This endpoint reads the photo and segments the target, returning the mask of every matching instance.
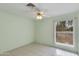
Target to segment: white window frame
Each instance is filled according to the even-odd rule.
[[[73,19],[73,33],[72,31],[73,35],[73,45],[66,44],[57,42],[56,39],[56,26],[58,21],[54,23],[54,42],[56,45],[67,46],[65,47],[70,47],[74,48],[75,46],[75,23]],[[63,21],[65,21],[64,19]],[[66,32],[68,32],[67,30]],[[71,32],[70,31],[70,33],[71,33]]]

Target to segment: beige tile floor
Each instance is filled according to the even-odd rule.
[[[0,55],[3,56],[78,56],[76,54],[69,52],[59,49],[51,47],[45,46],[46,45],[36,44],[29,44],[31,45],[26,45],[16,49],[9,51],[7,53]]]

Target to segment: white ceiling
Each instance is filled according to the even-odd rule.
[[[72,12],[77,11],[79,10],[79,4],[77,3],[35,3],[35,5],[43,11],[44,11],[46,16],[44,17],[48,17],[62,15],[63,14]],[[8,3],[10,4],[6,3],[8,4],[3,3],[5,4],[1,3],[0,6],[0,10],[3,11],[10,13],[15,14],[19,16],[26,17],[26,16],[30,17],[34,17],[34,13],[33,12],[30,8],[26,7],[26,4],[28,3],[19,3],[13,4],[15,3]]]

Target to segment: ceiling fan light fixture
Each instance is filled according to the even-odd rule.
[[[42,20],[44,18],[40,15],[37,15],[36,18],[38,20]]]
[[[31,3],[28,3],[27,6],[31,7],[35,7],[35,5]]]
[[[31,10],[34,10],[36,14],[36,19],[38,20],[42,20],[44,15],[44,12],[43,12],[36,6],[32,3],[28,3],[27,6],[31,8],[33,9]]]
[[[37,12],[37,14],[36,19],[41,20],[43,19],[43,12]]]
[[[45,12],[40,11],[39,12],[38,10],[37,15],[42,15],[43,17],[44,13]]]

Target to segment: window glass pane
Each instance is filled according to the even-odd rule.
[[[57,22],[56,27],[56,42],[60,43],[65,44],[73,45],[73,20],[68,20],[66,21],[61,21]]]
[[[56,42],[60,42],[61,43],[73,45],[73,33],[56,33]]]

